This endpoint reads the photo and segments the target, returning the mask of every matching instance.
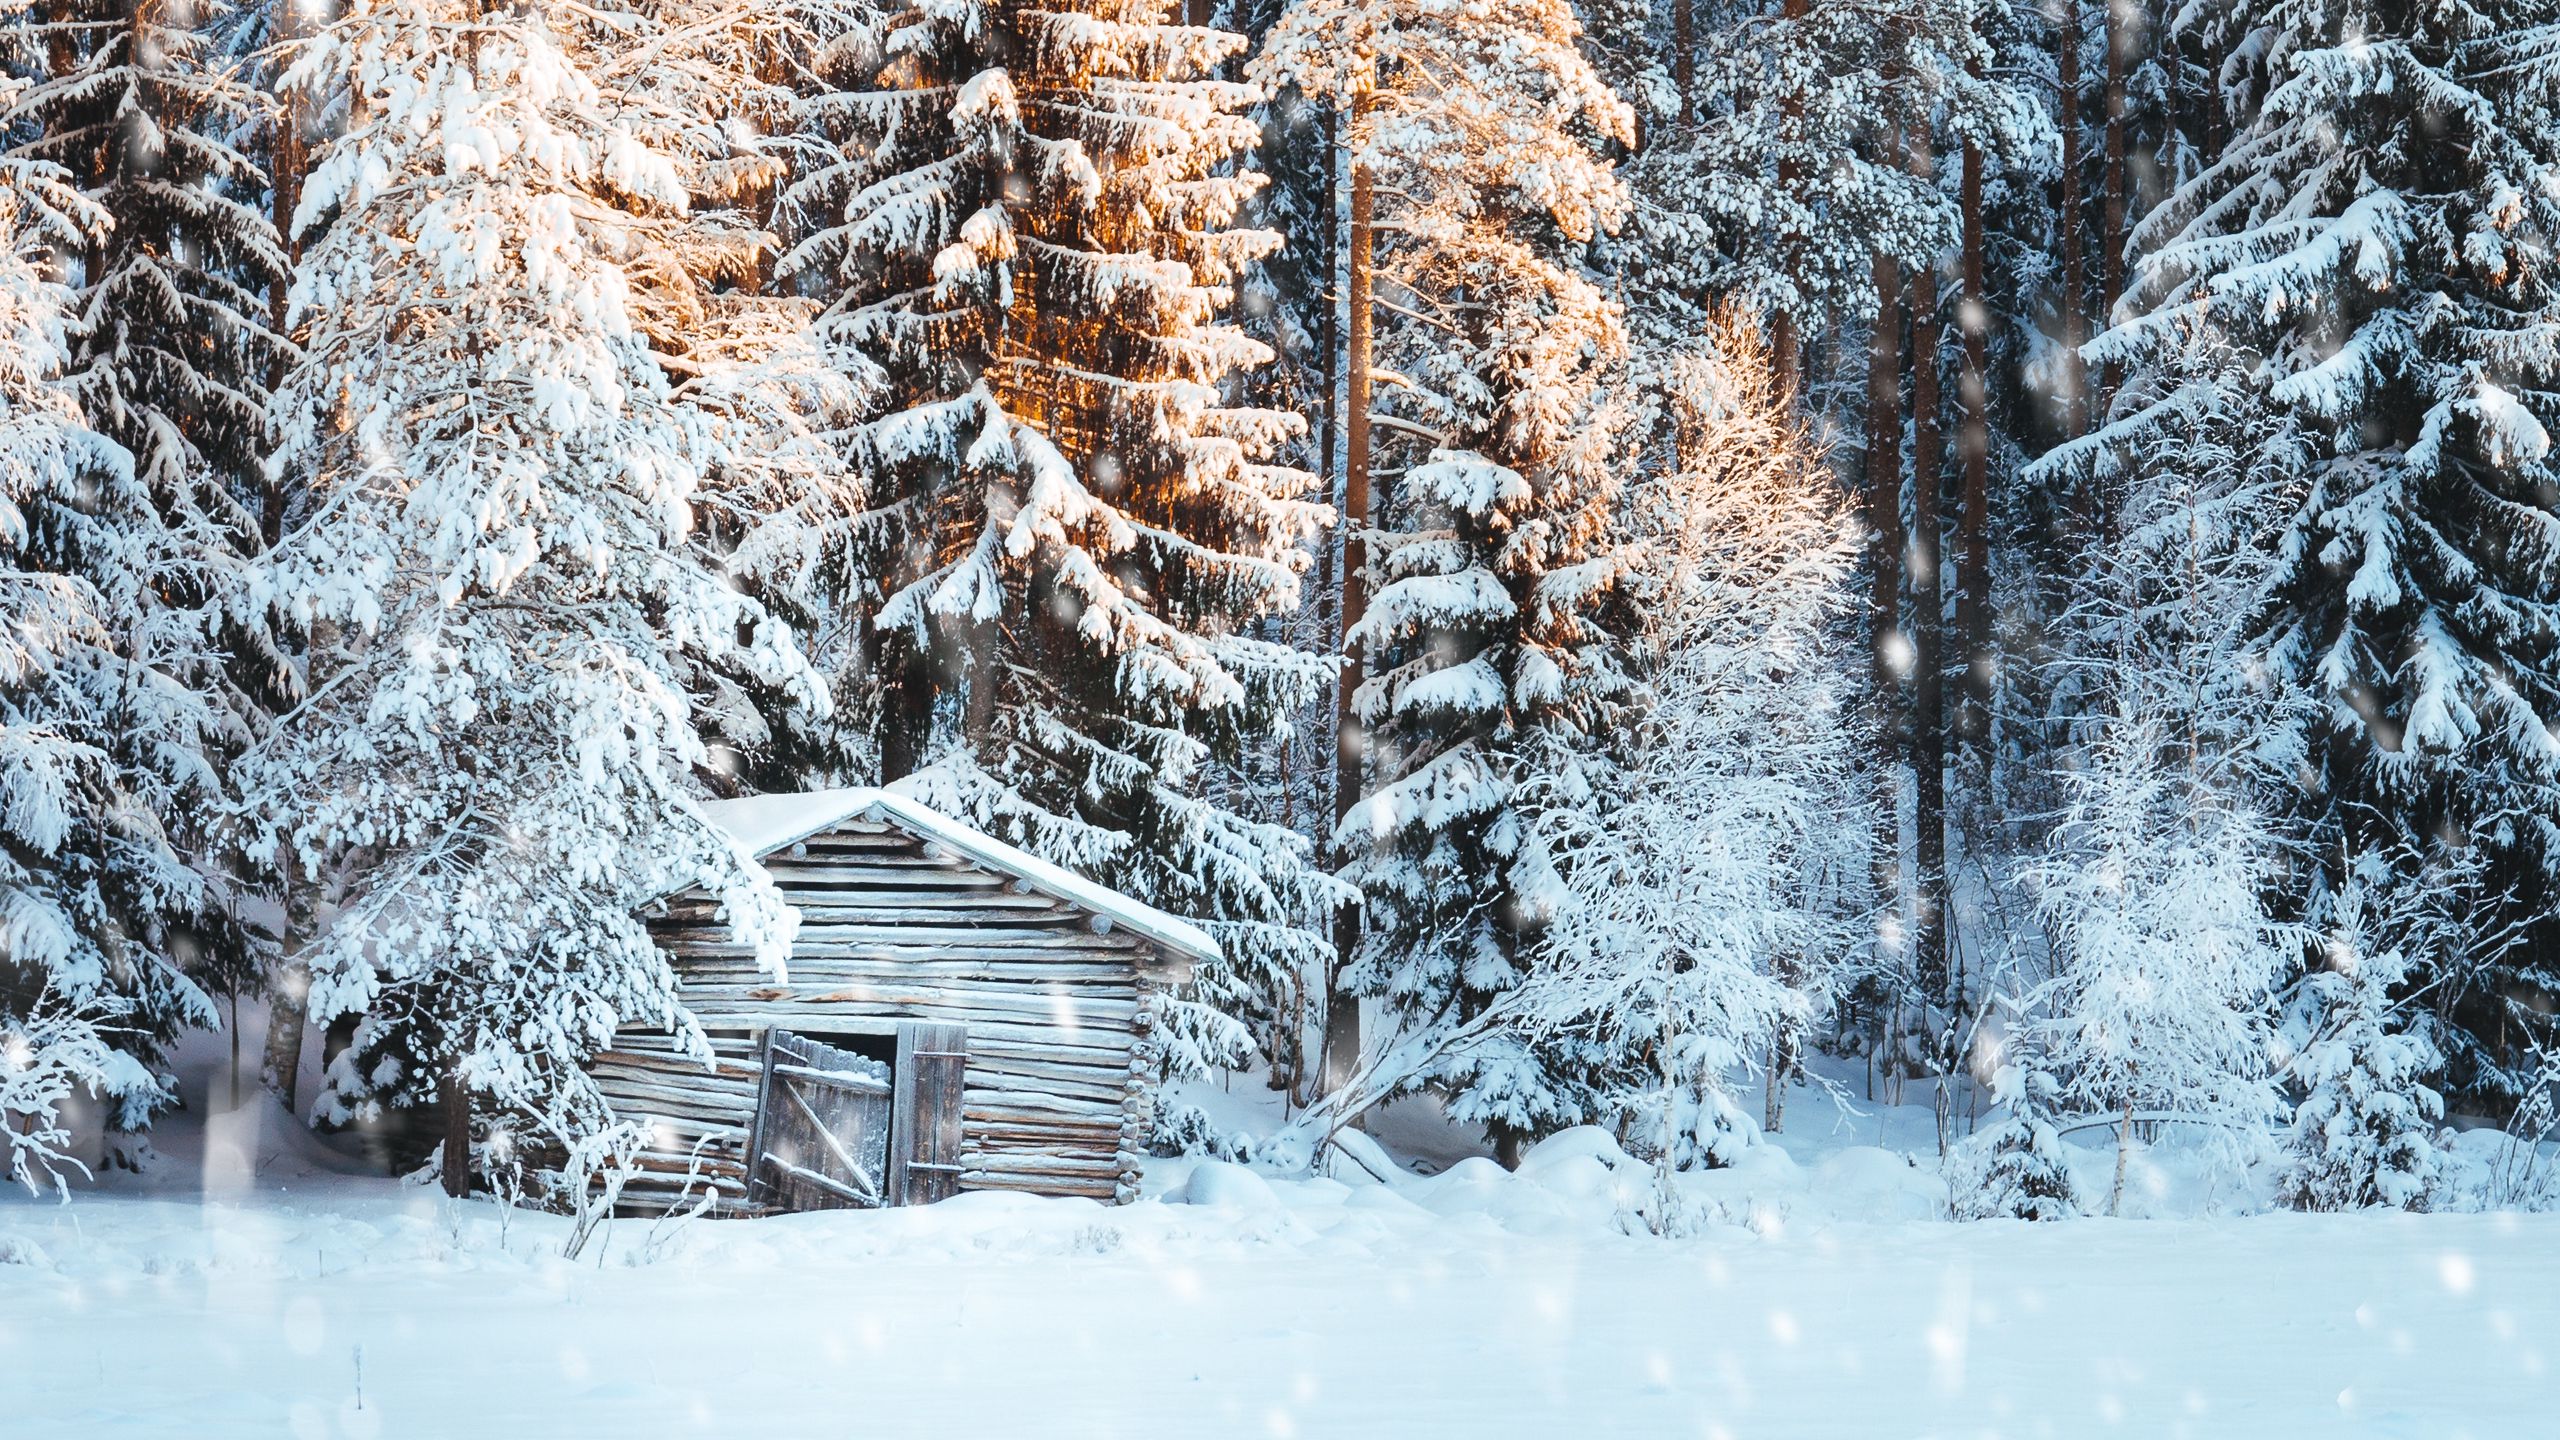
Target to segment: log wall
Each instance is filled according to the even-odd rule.
[[[753,1117],[759,1035],[770,1024],[808,1035],[892,1035],[901,1019],[960,1023],[969,1031],[961,1145],[962,1190],[1002,1189],[1123,1201],[1134,1197],[1151,1099],[1144,1078],[1158,1055],[1152,1037],[1159,1006],[1153,947],[1078,907],[1017,885],[1010,876],[946,855],[894,826],[856,820],[763,860],[802,921],[785,981],[757,969],[750,948],[732,943],[711,902],[695,894],[673,898],[650,923],[681,981],[681,994],[712,1040],[716,1069],[676,1054],[667,1035],[624,1032],[592,1069],[619,1114],[658,1118],[661,1132],[626,1194],[638,1208],[672,1199],[700,1142],[703,1174],[730,1213],[744,1200],[745,1142]]]

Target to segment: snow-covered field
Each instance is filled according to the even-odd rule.
[[[317,1142],[255,1108],[163,1135],[161,1165],[60,1204],[0,1201],[0,1436],[21,1437],[615,1436],[1574,1436],[1889,1437],[2284,1436],[2533,1437],[2556,1433],[2560,1396],[2546,1370],[2560,1339],[2560,1216],[2321,1216],[1958,1225],[1930,1218],[1935,1178],[1882,1148],[1809,1142],[1708,1177],[1735,1222],[1678,1242],[1619,1234],[1611,1147],[1594,1132],[1568,1133],[1509,1176],[1481,1159],[1394,1184],[1272,1180],[1213,1162],[1168,1161],[1133,1208],[976,1195],[927,1210],[616,1230],[601,1261],[557,1258],[564,1223],[352,1174]]]

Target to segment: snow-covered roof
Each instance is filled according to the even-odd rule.
[[[1032,888],[1098,915],[1194,962],[1220,958],[1217,942],[1194,924],[1160,911],[977,830],[890,789],[859,787],[756,796],[705,803],[704,815],[759,859],[858,818],[891,824],[989,868],[1010,874]]]

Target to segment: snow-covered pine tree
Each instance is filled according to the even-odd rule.
[[[2278,581],[2273,541],[2301,493],[2300,472],[2270,415],[2232,400],[2247,371],[2244,359],[2207,329],[2188,336],[2163,373],[2135,378],[2148,415],[2056,451],[2044,467],[2108,486],[2117,533],[2089,546],[2069,627],[2068,658],[2095,710],[2080,726],[2060,781],[2065,801],[2046,852],[2021,868],[2048,928],[2054,974],[2009,998],[2026,1021],[2020,1043],[2054,1067],[2069,1103],[2119,1117],[2117,1174],[2107,1208],[2120,1209],[2133,1115],[2151,1110],[2200,1124],[2226,1158],[2244,1154],[2275,1116],[2273,998],[2306,953],[2306,936],[2273,906],[2301,856],[2274,798],[2301,763],[2291,730],[2300,695],[2249,646],[2249,623]]]
[[[634,272],[659,264],[688,200],[678,171],[583,63],[595,44],[646,45],[656,34],[633,12],[500,8],[469,0],[362,0],[310,39],[288,77],[298,91],[349,95],[350,119],[309,176],[299,216],[311,232],[292,300],[305,351],[280,394],[280,466],[309,477],[309,516],[270,555],[260,582],[310,633],[312,695],[242,760],[244,820],[262,851],[291,854],[305,874],[345,877],[333,922],[308,951],[313,1016],[362,1013],[357,1042],[330,1070],[326,1114],[470,1090],[549,1110],[574,1130],[601,1120],[601,1104],[575,1065],[619,1023],[667,1026],[699,1040],[634,906],[652,894],[699,884],[721,899],[739,936],[776,964],[788,941],[788,913],[750,860],[705,821],[690,796],[725,694],[691,684],[707,672],[748,674],[814,708],[826,697],[788,630],[734,588],[696,544],[693,503],[717,445],[698,415],[678,403],[633,317]]]
[[[784,267],[833,298],[821,335],[872,353],[889,372],[888,410],[861,438],[880,606],[867,640],[867,681],[879,688],[881,768],[938,806],[1161,908],[1211,921],[1227,959],[1199,976],[1199,1005],[1177,1006],[1168,1059],[1181,1067],[1240,1057],[1248,1037],[1217,1008],[1279,991],[1330,955],[1313,928],[1339,899],[1302,836],[1239,816],[1205,791],[1207,773],[1276,735],[1323,681],[1321,659],[1249,633],[1255,622],[1295,609],[1307,537],[1327,519],[1306,474],[1271,458],[1300,428],[1295,416],[1228,402],[1229,380],[1270,353],[1221,319],[1244,267],[1280,240],[1234,222],[1261,179],[1233,162],[1256,142],[1252,87],[1210,77],[1245,42],[1233,33],[1168,23],[1172,0],[1078,0],[1046,8],[970,0],[905,6],[834,56],[845,90],[823,104],[848,135],[844,159],[793,190],[797,211],[822,220]]]
[[[257,497],[268,437],[266,386],[290,345],[267,326],[266,288],[284,274],[288,261],[258,201],[266,179],[233,141],[259,119],[268,101],[248,86],[216,40],[232,18],[223,0],[156,5],[127,0],[73,0],[17,32],[47,73],[18,94],[7,118],[25,137],[11,153],[60,166],[106,220],[75,250],[77,282],[66,377],[91,425],[130,451],[167,532],[155,588],[175,606],[202,609],[208,639],[228,653],[228,666],[208,652],[189,680],[222,693],[244,718],[290,691],[293,681],[266,619],[242,607],[243,573],[263,543]]]
[[[2288,1161],[2278,1181],[2279,1199],[2298,1209],[2421,1208],[2431,1199],[2440,1166],[2433,1131],[2443,1115],[2442,1098],[2423,1081],[2441,1068],[2442,1058],[2423,1036],[2395,1023],[2393,995],[2410,968],[2400,949],[2376,932],[2374,884],[2392,881],[2390,867],[2370,861],[2350,865],[2347,886],[2337,897],[2323,964],[2306,977],[2296,1004],[2302,1034],[2289,1068],[2290,1078],[2304,1089],[2287,1140]]]
[[[680,215],[659,215],[645,261],[627,267],[634,288],[633,318],[673,384],[672,399],[709,430],[712,445],[694,504],[696,540],[748,594],[794,628],[812,659],[835,676],[840,704],[812,709],[756,673],[708,672],[696,682],[723,696],[702,714],[716,767],[732,784],[763,791],[867,780],[874,770],[863,690],[834,658],[850,654],[864,616],[856,606],[864,493],[853,431],[877,403],[881,374],[867,358],[814,327],[823,302],[773,281],[786,223],[783,198],[795,179],[843,163],[833,137],[803,117],[832,98],[816,60],[881,17],[873,0],[646,0],[633,6],[653,39],[633,46],[600,34],[588,55],[598,84],[642,141],[667,157],[688,200]]]
[[[67,362],[70,292],[43,269],[90,244],[106,218],[59,168],[17,156],[0,162],[0,1133],[11,1177],[31,1187],[62,1181],[64,1104],[85,1093],[106,1103],[110,1127],[137,1132],[175,1095],[158,1066],[160,1048],[180,1029],[213,1022],[211,1001],[184,972],[185,955],[210,906],[209,885],[171,845],[164,817],[204,797],[214,711],[147,651],[163,539],[158,516],[126,450],[88,426],[61,374]]]
[[[1563,0],[1308,0],[1285,11],[1255,62],[1255,74],[1337,106],[1350,163],[1370,170],[1379,204],[1375,265],[1378,474],[1395,477],[1374,502],[1366,616],[1349,637],[1366,665],[1354,707],[1372,742],[1368,793],[1335,832],[1367,907],[1363,941],[1343,983],[1385,1000],[1410,1029],[1469,1022],[1523,977],[1531,942],[1561,891],[1518,789],[1533,772],[1555,776],[1559,795],[1590,781],[1572,773],[1608,747],[1633,688],[1623,640],[1604,619],[1625,569],[1612,524],[1633,419],[1619,386],[1626,350],[1621,309],[1584,270],[1586,248],[1623,215],[1627,198],[1602,151],[1632,138],[1630,113],[1578,51],[1579,24]],[[1485,1124],[1506,1146],[1589,1113],[1595,1059],[1534,1054],[1517,1040],[1464,1047],[1415,1080],[1444,1090],[1458,1119]]]
[[[154,633],[127,637],[212,701],[222,723],[208,735],[218,758],[246,743],[260,717],[290,700],[299,678],[272,616],[246,603],[246,572],[264,543],[261,468],[267,440],[266,387],[290,346],[268,327],[267,293],[287,262],[260,204],[266,177],[234,144],[267,109],[219,41],[236,19],[224,0],[166,4],[121,0],[67,0],[10,32],[38,78],[17,94],[8,112],[18,157],[58,165],[105,220],[65,256],[74,287],[65,378],[89,424],[129,451],[157,516],[148,611],[125,619]],[[272,945],[224,905],[207,915],[194,960],[205,982],[237,993],[253,983]],[[211,814],[193,810],[159,818],[198,865],[229,871],[208,830]]]
[[[1998,1121],[1949,1149],[1946,1165],[1953,1217],[1962,1220],[2009,1218],[2044,1221],[2070,1218],[2080,1213],[2074,1178],[2051,1112],[2062,1090],[2049,1072],[2012,1058],[1994,1072],[1990,1098],[2005,1111]]]
[[[1729,308],[1700,350],[1676,366],[1666,386],[1675,416],[1672,464],[1630,491],[1626,525],[1638,548],[1629,587],[1648,620],[1638,655],[1650,703],[1623,768],[1596,805],[1572,787],[1532,781],[1521,797],[1534,811],[1536,843],[1554,854],[1564,889],[1518,990],[1496,1002],[1537,1038],[1569,1037],[1606,1066],[1600,1081],[1607,1109],[1637,1118],[1657,1157],[1656,1228],[1670,1221],[1672,1170],[1730,1159],[1730,1147],[1756,1139],[1757,1126],[1725,1098],[1731,1078],[1754,1070],[1783,1085],[1789,1043],[1828,996],[1831,964],[1852,947],[1851,915],[1836,900],[1863,863],[1863,838],[1838,620],[1847,607],[1860,538],[1817,449],[1797,422],[1754,326]]]
[[[2280,543],[2282,586],[2261,619],[2270,663],[2311,687],[2323,703],[2304,724],[2314,778],[2297,803],[2323,829],[2318,854],[2418,853],[2430,837],[2449,833],[2495,857],[2493,887],[2528,931],[2446,994],[2452,1084],[2486,1104],[2516,1098],[2523,1038],[2548,1031],[2547,1018],[2513,998],[2560,988],[2549,931],[2560,881],[2560,624],[2551,426],[2560,422],[2560,274],[2548,260],[2560,203],[2547,178],[2560,133],[2550,97],[2560,82],[2560,29],[2534,0],[2258,0],[2233,67],[2245,123],[2218,159],[2149,216],[2135,233],[2141,268],[2093,359],[2152,369],[2200,322],[2226,333],[2255,361],[2231,399],[2267,410],[2283,443],[2310,436],[2309,488]],[[2433,983],[2440,957],[2414,954],[2411,984]],[[2144,424],[2140,403],[2119,406],[2118,424]]]

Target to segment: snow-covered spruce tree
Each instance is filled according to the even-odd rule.
[[[1630,303],[1642,327],[1676,343],[1695,335],[1717,302],[1734,298],[1805,328],[1874,314],[1874,258],[1880,253],[1904,268],[1934,264],[1957,245],[1955,196],[1911,172],[1895,128],[1945,126],[1981,139],[2001,166],[2035,164],[2051,145],[2035,96],[2013,82],[1976,80],[1971,71],[1998,71],[1976,0],[1937,0],[1892,7],[1816,2],[1699,6],[1688,85],[1657,67],[1620,79],[1643,113],[1640,149],[1621,171],[1633,196],[1629,223],[1615,246],[1632,279]],[[1641,42],[1604,35],[1613,56],[1642,54]],[[1619,24],[1652,22],[1647,8],[1619,12]]]
[[[1309,0],[1282,14],[1254,70],[1338,107],[1350,164],[1370,170],[1377,198],[1376,473],[1395,477],[1375,500],[1367,549],[1371,599],[1350,639],[1365,663],[1354,707],[1373,744],[1367,793],[1335,834],[1367,906],[1363,942],[1342,979],[1352,990],[1384,998],[1409,1031],[1469,1022],[1519,981],[1561,885],[1518,789],[1532,772],[1553,776],[1558,797],[1590,784],[1574,773],[1607,748],[1634,685],[1617,628],[1604,622],[1626,567],[1612,524],[1633,419],[1619,386],[1626,350],[1620,309],[1584,270],[1584,252],[1627,203],[1602,149],[1631,138],[1630,114],[1577,50],[1578,23],[1564,2]],[[1601,1056],[1535,1053],[1514,1035],[1455,1051],[1408,1081],[1441,1089],[1458,1119],[1485,1124],[1503,1145],[1588,1115]]]
[[[2290,1063],[2290,1077],[2304,1089],[2287,1140],[2288,1160],[2277,1186],[2282,1202],[2299,1209],[2422,1208],[2432,1196],[2439,1166],[2433,1131],[2443,1115],[2442,1098],[2423,1081],[2442,1067],[2442,1058],[2424,1038],[2394,1023],[2392,995],[2410,968],[2397,947],[2375,948],[2372,885],[2390,881],[2390,867],[2370,862],[2350,867],[2347,887],[2337,898],[2323,965],[2306,978],[2296,1002],[2304,1035]]]
[[[144,649],[161,544],[159,518],[126,450],[88,426],[61,374],[67,360],[67,289],[43,273],[53,256],[88,244],[105,219],[58,168],[16,157],[0,163],[0,1136],[12,1178],[31,1187],[62,1180],[65,1105],[86,1094],[104,1102],[110,1127],[137,1132],[175,1093],[157,1067],[161,1048],[179,1029],[212,1023],[212,1005],[182,963],[208,906],[208,884],[171,845],[163,817],[204,796],[213,711]]]
[[[258,546],[259,519],[243,502],[257,491],[267,437],[265,389],[271,369],[290,347],[267,327],[265,289],[287,266],[273,227],[255,203],[266,179],[233,142],[264,107],[214,41],[230,14],[220,0],[155,5],[127,0],[76,0],[22,35],[48,59],[49,75],[20,92],[7,117],[28,136],[12,153],[60,165],[107,220],[77,252],[81,279],[67,377],[92,425],[133,452],[138,474],[200,566],[239,568]],[[206,594],[235,589],[237,575],[181,573],[162,578],[172,588]]]
[[[217,758],[245,744],[259,718],[289,700],[298,681],[272,615],[245,603],[245,573],[265,541],[261,467],[267,441],[266,387],[290,347],[268,327],[267,292],[287,263],[259,200],[266,177],[234,144],[268,107],[218,43],[236,17],[222,0],[162,4],[123,0],[69,0],[11,32],[37,79],[17,94],[8,112],[18,157],[58,165],[105,221],[65,256],[74,285],[65,378],[89,424],[128,450],[158,519],[146,613],[127,618],[152,633],[132,637],[159,665],[206,695],[223,722],[208,735]],[[252,982],[272,945],[220,904],[206,915],[194,962],[205,982],[235,992]],[[211,815],[192,809],[159,817],[175,841],[227,891],[236,883],[206,830]]]
[[[291,854],[306,874],[345,876],[333,922],[308,950],[313,1017],[361,1013],[357,1043],[332,1066],[321,1110],[331,1116],[468,1089],[591,1126],[602,1106],[575,1065],[620,1022],[693,1029],[633,905],[653,893],[698,884],[720,897],[740,937],[778,964],[789,916],[751,861],[702,818],[691,791],[723,693],[687,684],[709,671],[752,674],[816,707],[825,697],[787,630],[733,588],[694,543],[692,509],[712,432],[678,403],[631,316],[632,270],[669,262],[658,247],[687,201],[673,162],[642,140],[581,60],[586,41],[647,44],[650,29],[630,13],[501,9],[466,0],[359,2],[309,41],[288,79],[306,93],[344,87],[352,114],[307,181],[300,218],[332,217],[308,242],[292,300],[305,351],[280,395],[280,465],[307,476],[311,513],[270,555],[261,583],[309,629],[313,694],[242,760],[244,820],[262,851]]]
[[[845,133],[844,159],[795,186],[789,203],[822,222],[787,258],[784,271],[831,296],[821,336],[873,354],[888,373],[887,411],[859,437],[857,453],[873,488],[867,526],[880,606],[865,641],[864,682],[878,689],[881,770],[938,806],[1161,908],[1210,921],[1227,958],[1198,976],[1198,1003],[1176,1006],[1166,1059],[1179,1067],[1241,1058],[1249,1038],[1221,1009],[1247,1008],[1330,955],[1313,928],[1339,899],[1302,836],[1237,815],[1205,791],[1208,772],[1276,736],[1324,678],[1321,659],[1250,634],[1254,622],[1295,609],[1306,536],[1326,521],[1306,475],[1271,458],[1301,427],[1295,416],[1229,403],[1224,387],[1270,353],[1221,319],[1244,267],[1280,241],[1234,220],[1261,180],[1233,162],[1256,141],[1251,87],[1208,77],[1244,43],[1230,32],[1168,24],[1172,0],[1080,0],[1046,9],[980,1],[907,5],[830,54],[843,88],[823,109]]]
[[[1519,988],[1495,1002],[1535,1038],[1572,1037],[1609,1064],[1600,1080],[1602,1104],[1634,1118],[1658,1160],[1652,1224],[1671,1223],[1673,1170],[1726,1161],[1758,1128],[1724,1097],[1732,1076],[1761,1069],[1827,998],[1829,962],[1852,947],[1850,917],[1828,902],[1822,875],[1863,854],[1844,663],[1836,633],[1859,550],[1855,526],[1751,326],[1728,309],[1705,349],[1678,365],[1666,386],[1675,418],[1672,466],[1632,488],[1626,508],[1638,563],[1627,584],[1648,619],[1638,654],[1650,701],[1626,762],[1597,801],[1570,785],[1540,779],[1524,787],[1538,845],[1555,857],[1564,885]]]
[[[2318,854],[2416,853],[2426,838],[2449,832],[2495,857],[2495,886],[2530,930],[2449,996],[2451,1083],[2484,1104],[2515,1099],[2521,1039],[2548,1030],[2546,1017],[2514,998],[2560,987],[2548,930],[2560,890],[2560,629],[2548,618],[2560,595],[2549,426],[2560,421],[2560,277],[2548,255],[2560,208],[2547,176],[2560,134],[2550,96],[2560,84],[2560,30],[2533,0],[2262,0],[2249,7],[2248,54],[2264,56],[2265,93],[2220,158],[2144,220],[2135,237],[2142,267],[2093,358],[2147,369],[2199,318],[2224,330],[2255,361],[2233,401],[2266,408],[2287,436],[2310,436],[2309,487],[2281,543],[2281,591],[2261,618],[2270,662],[2313,688],[2322,703],[2305,724],[2315,776],[2298,803],[2324,832]],[[2413,955],[2412,985],[2436,983],[2435,956]]]
[[[1999,1066],[1992,1079],[1991,1099],[2005,1111],[1998,1121],[1951,1147],[1946,1160],[1952,1215],[1961,1220],[2012,1218],[2040,1221],[2067,1219],[2080,1214],[2075,1183],[2051,1110],[2062,1090],[2051,1074],[2038,1066],[2012,1059]]]

